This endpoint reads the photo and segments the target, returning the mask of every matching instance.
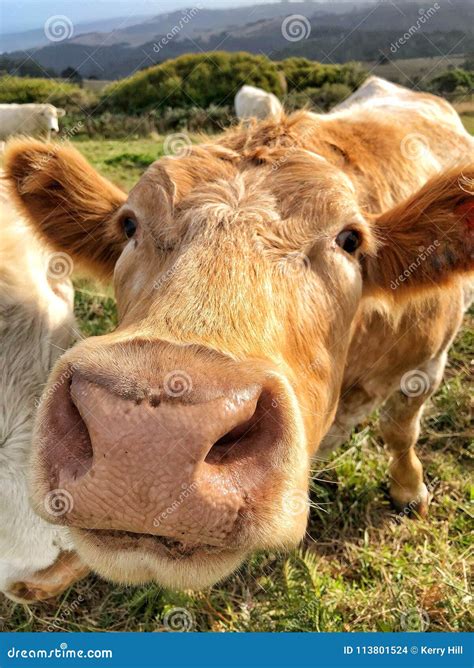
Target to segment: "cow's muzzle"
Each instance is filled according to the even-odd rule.
[[[281,443],[283,427],[279,407],[270,388],[261,383],[236,382],[234,388],[220,387],[218,378],[214,380],[212,392],[193,385],[192,372],[166,372],[144,393],[122,392],[120,378],[111,385],[76,370],[69,383],[59,384],[37,427],[36,454],[34,461],[34,499],[38,512],[49,521],[89,531],[99,542],[120,537],[129,542],[134,535],[160,537],[169,554],[184,555],[203,545],[209,550],[236,547],[244,519],[265,503],[278,477],[281,455],[276,444]]]

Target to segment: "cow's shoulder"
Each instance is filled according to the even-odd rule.
[[[361,113],[367,118],[379,117],[388,122],[399,120],[403,117],[410,119],[417,117],[423,117],[431,122],[447,124],[462,134],[467,134],[456,111],[449,102],[438,96],[423,92],[411,90],[378,77],[371,76],[354,93],[341,103],[334,107],[330,115],[357,115]]]

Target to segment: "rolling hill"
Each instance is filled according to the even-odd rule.
[[[474,4],[469,0],[453,0],[449,3],[434,3],[429,12],[426,7],[416,2],[357,4],[350,2],[335,4],[331,2],[317,3],[307,0],[297,3],[285,2],[222,10],[193,7],[153,17],[133,25],[126,25],[108,32],[94,31],[28,51],[28,55],[44,68],[60,73],[65,67],[74,67],[84,77],[93,76],[102,79],[122,78],[136,71],[182,54],[216,50],[241,51],[264,53],[274,59],[293,56],[304,56],[324,62],[344,62],[348,60],[377,60],[382,53],[392,58],[431,57],[452,53],[466,53],[474,50]],[[18,60],[25,53],[13,52],[8,56]],[[288,15],[293,17],[287,27],[285,32],[283,21]],[[409,31],[409,38],[400,46],[399,39]]]

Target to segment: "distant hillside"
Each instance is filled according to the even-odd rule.
[[[74,24],[73,29],[74,41],[77,41],[78,36],[89,34],[94,30],[93,34],[102,35],[102,40],[106,34],[117,29],[126,29],[126,27],[139,22],[143,25],[147,17],[145,16],[133,16],[133,18],[127,17],[116,17],[105,20],[105,19],[83,23]],[[49,45],[50,43],[45,33],[44,27],[38,29],[2,35],[0,39],[0,53],[7,53],[20,48],[23,50]]]
[[[384,54],[391,58],[432,57],[450,53],[465,53],[474,51],[474,3],[470,0],[453,0],[449,3],[434,3],[427,18],[428,7],[415,2],[366,4],[342,3],[316,3],[307,1],[299,3],[286,2],[225,10],[213,10],[193,8],[149,18],[143,22],[106,33],[96,31],[30,51],[30,56],[43,67],[60,72],[68,66],[75,67],[83,76],[113,79],[125,77],[139,70],[186,53],[219,50],[265,53],[273,60],[295,55],[304,56],[324,62],[344,62],[350,60],[374,61]],[[305,17],[301,25],[303,38],[285,37],[282,25],[284,18],[295,14]],[[409,31],[411,35],[400,44],[399,39]],[[20,58],[21,53],[12,53],[11,58]]]

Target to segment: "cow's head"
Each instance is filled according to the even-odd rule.
[[[58,134],[59,130],[58,118],[65,116],[65,109],[57,108],[50,104],[45,104],[41,106],[40,114],[41,118],[41,127],[48,132],[54,132]]]
[[[100,276],[114,275],[120,325],[113,333],[80,342],[61,358],[50,380],[50,392],[38,416],[33,471],[33,495],[38,512],[44,514],[44,499],[58,490],[69,506],[57,520],[72,527],[78,551],[95,570],[112,579],[133,583],[153,579],[171,587],[202,587],[214,582],[234,569],[248,553],[260,548],[280,548],[296,544],[306,531],[309,462],[335,414],[354,316],[365,293],[403,294],[450,278],[469,264],[465,227],[472,218],[472,190],[460,188],[459,170],[436,179],[405,205],[376,219],[364,215],[361,195],[332,146],[322,156],[305,150],[301,115],[274,125],[266,122],[249,131],[237,131],[218,143],[196,147],[183,156],[159,160],[149,168],[127,197],[99,176],[73,148],[30,142],[13,143],[7,156],[7,168],[21,207],[48,241]],[[389,286],[418,256],[420,245],[428,246],[439,239],[435,252],[394,291]]]

